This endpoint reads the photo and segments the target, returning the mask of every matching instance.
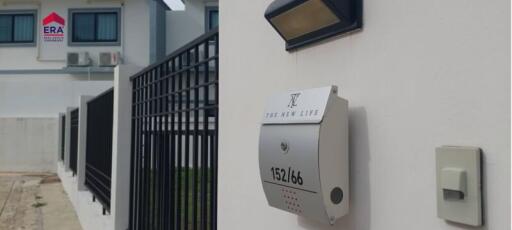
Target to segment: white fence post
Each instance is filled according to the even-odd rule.
[[[132,86],[130,77],[143,68],[127,65],[120,65],[115,68],[114,79],[114,104],[113,135],[112,146],[113,150],[112,155],[111,202],[111,213],[114,219],[114,230],[125,230],[129,228],[130,191],[131,157],[131,138],[132,94]]]
[[[86,158],[87,126],[87,102],[94,97],[91,96],[83,95],[80,97],[79,116],[78,142],[77,163],[77,177],[78,191],[83,191],[87,190],[85,183]]]

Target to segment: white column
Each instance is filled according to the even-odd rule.
[[[114,80],[114,96],[113,143],[112,162],[111,207],[111,213],[114,219],[114,230],[124,230],[128,229],[129,222],[130,192],[131,156],[131,130],[132,86],[130,79],[131,76],[143,68],[125,65],[115,67]]]
[[[80,97],[79,114],[79,118],[78,141],[77,164],[77,171],[78,191],[84,191],[88,189],[85,186],[85,176],[86,158],[86,154],[87,120],[87,102],[94,97],[90,96],[83,95]]]

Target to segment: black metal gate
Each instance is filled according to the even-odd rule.
[[[218,81],[219,54],[218,31],[214,30],[205,34],[171,54],[162,62],[149,67],[132,77],[133,95],[131,165],[130,230],[169,229],[175,230],[188,229],[217,229],[217,224],[218,112],[219,79]]]
[[[70,118],[71,118],[70,141],[70,153],[69,166],[73,173],[73,175],[76,175],[77,171],[77,164],[78,144],[78,140],[79,118],[79,110],[78,108],[76,109],[71,111]]]
[[[112,156],[113,114],[113,110],[114,88],[108,90],[87,102],[87,126],[86,157],[85,180],[85,185],[100,202],[106,210],[110,210],[111,190]]]
[[[61,141],[60,143],[61,147],[60,158],[63,162],[64,161],[65,145],[65,139],[66,135],[65,134],[66,128],[65,126],[66,122],[66,117],[65,115],[61,117]]]

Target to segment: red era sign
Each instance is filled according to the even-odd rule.
[[[43,19],[43,37],[44,41],[51,42],[62,42],[64,39],[64,33],[65,19],[60,16],[57,13],[53,12]]]

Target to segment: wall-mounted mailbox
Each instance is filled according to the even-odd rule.
[[[335,86],[295,91],[278,94],[270,98],[264,113],[259,142],[259,154],[260,172],[264,191],[270,206],[308,218],[314,219],[324,223],[334,224],[337,219],[348,213],[349,207],[349,168],[348,145],[348,101],[337,96],[337,90]]]

